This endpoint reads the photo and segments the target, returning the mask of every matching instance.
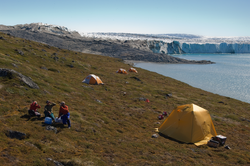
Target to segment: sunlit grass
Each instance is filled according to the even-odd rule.
[[[250,119],[250,105],[236,100],[206,92],[175,80],[138,68],[138,74],[130,73],[126,75],[115,73],[119,68],[130,69],[130,65],[124,64],[122,60],[103,56],[79,53],[47,46],[47,45],[16,38],[0,33],[7,40],[0,40],[0,68],[6,68],[13,69],[29,77],[39,85],[40,89],[31,89],[17,78],[10,79],[5,77],[0,77],[0,131],[0,154],[0,162],[12,165],[53,165],[54,163],[45,159],[49,157],[66,164],[85,165],[141,165],[145,163],[152,165],[201,165],[212,164],[216,165],[239,164],[249,164],[250,160],[249,154],[246,149],[250,148],[249,135],[249,122],[240,118]],[[226,144],[232,147],[232,151],[220,147],[216,149],[205,146],[197,147],[192,144],[183,144],[165,137],[151,138],[154,133],[154,128],[159,127],[164,120],[158,120],[157,116],[164,111],[170,113],[177,105],[194,103],[208,110],[213,117],[213,121],[218,134],[222,134],[228,137]],[[57,104],[53,108],[54,116],[58,116],[60,102],[64,100],[70,109],[72,127],[68,130],[67,125],[55,125],[59,133],[45,129],[44,119],[28,118],[27,114],[30,104],[34,99],[41,105],[39,112],[44,116],[43,111],[45,100],[49,100]],[[89,74],[97,74],[102,80],[105,85],[93,85],[83,84],[82,80]],[[9,139],[4,133],[8,130],[13,130],[23,132],[31,136],[23,140]],[[20,56],[15,49],[23,50],[24,55]],[[149,99],[149,104],[139,98]],[[166,98],[166,94],[172,94],[172,97]],[[130,77],[139,77],[140,81]],[[18,64],[15,68],[12,63]],[[226,105],[218,102],[223,101]]]

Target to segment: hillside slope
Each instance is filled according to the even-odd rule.
[[[250,164],[250,134],[249,130],[250,114],[250,104],[204,91],[167,77],[138,68],[138,74],[132,73],[126,75],[115,73],[120,68],[129,69],[131,66],[118,59],[104,56],[88,54],[61,49],[0,33],[0,68],[12,69],[30,78],[38,85],[40,89],[32,89],[15,77],[0,77],[0,158],[0,163],[7,165],[54,165],[59,162],[64,165],[176,165],[221,165]],[[163,120],[157,120],[158,115],[165,111],[169,113],[177,106],[189,103],[194,103],[208,110],[212,117],[217,133],[227,136],[226,143],[233,149],[213,148],[206,146],[197,147],[192,144],[184,144],[163,136],[156,138],[151,137],[155,132],[154,128],[159,127]],[[39,111],[43,114],[43,108],[47,99],[58,104],[53,108],[55,116],[57,116],[60,102],[64,100],[70,109],[72,126],[70,130],[62,125],[53,125],[57,128],[57,132],[46,130],[43,117],[39,119],[27,116],[29,106],[34,99],[43,107]],[[98,75],[105,85],[91,85],[83,84],[82,80],[90,73]],[[26,133],[26,139],[19,140],[7,137],[9,130]],[[144,99],[150,99],[149,103],[145,103]],[[172,94],[172,97],[167,97],[167,94]]]

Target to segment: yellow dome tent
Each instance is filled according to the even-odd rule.
[[[119,73],[124,74],[128,74],[126,70],[121,68],[116,72]]]
[[[164,135],[165,135],[179,141],[187,143],[193,143],[198,146],[200,145],[207,144],[207,143],[211,138],[212,137],[217,135],[216,131],[213,124],[211,117],[209,113],[206,109],[200,107],[194,104],[188,104],[180,106],[179,106],[173,110],[169,116],[162,124],[159,128],[158,131]]]
[[[91,74],[87,76],[82,82],[84,83],[91,84],[95,85],[104,84],[99,77],[93,74]]]

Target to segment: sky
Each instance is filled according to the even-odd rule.
[[[0,14],[0,24],[5,25],[11,25],[36,23],[40,22],[55,25],[64,26],[71,30],[82,32],[107,32],[128,33],[151,34],[167,34],[172,33],[190,34],[206,36],[215,36],[219,37],[224,36],[250,36],[250,0],[38,0],[0,0],[1,7]]]

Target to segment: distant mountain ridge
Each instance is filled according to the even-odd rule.
[[[170,43],[168,47],[168,51],[162,51],[160,52],[154,51],[156,47],[152,45],[146,40],[125,40],[100,38],[85,36],[83,36],[79,33],[75,31],[71,31],[67,28],[62,26],[49,25],[40,23],[34,23],[30,24],[27,24],[11,26],[0,25],[0,31],[18,37],[39,42],[43,43],[60,48],[65,49],[86,53],[96,54],[118,58],[125,60],[140,61],[156,62],[173,63],[191,63],[208,64],[213,62],[204,60],[202,61],[192,61],[178,58],[167,55],[168,52],[173,52],[180,53],[184,52],[174,43]]]
[[[72,31],[67,28],[68,27],[53,25],[41,23],[32,23],[30,24],[19,24],[14,26],[10,26],[0,25],[0,30],[23,30],[37,32],[41,32],[54,34],[67,36],[76,37],[81,37],[81,35],[76,31]]]

